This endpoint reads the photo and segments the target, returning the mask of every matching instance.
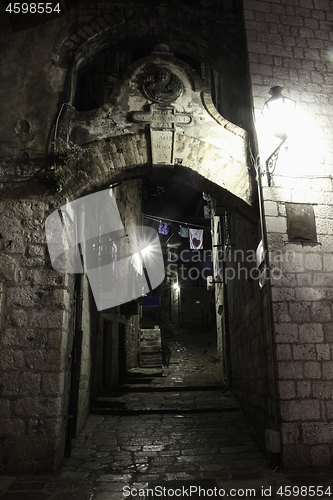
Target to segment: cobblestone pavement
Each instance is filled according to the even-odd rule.
[[[74,444],[71,457],[66,459],[60,469],[55,474],[37,475],[3,476],[0,480],[0,500],[123,500],[128,488],[135,488],[134,493],[140,494],[150,485],[159,481],[168,481],[164,485],[184,484],[188,486],[210,478],[218,489],[224,489],[227,496],[235,498],[254,497],[254,491],[257,498],[288,498],[277,493],[278,489],[285,486],[298,487],[304,485],[327,486],[331,484],[333,493],[333,472],[325,470],[274,472],[267,459],[258,446],[251,430],[239,411],[185,415],[181,413],[125,416],[90,415],[86,425]],[[303,494],[298,498],[314,498]],[[321,498],[330,498],[326,494]]]
[[[105,412],[109,414],[119,413],[124,414],[139,412],[151,413],[157,411],[171,412],[180,410],[184,412],[214,410],[224,410],[239,407],[230,392],[223,392],[217,389],[225,388],[222,366],[217,359],[217,352],[215,334],[210,332],[201,334],[189,334],[184,329],[163,338],[163,342],[167,345],[171,352],[169,366],[157,373],[155,369],[135,369],[130,372],[131,378],[116,391],[103,393],[96,401],[95,413]],[[139,384],[135,382],[142,376]]]
[[[134,392],[120,393],[121,403],[126,404],[132,415],[107,415],[91,414],[83,430],[73,443],[72,456],[65,459],[58,471],[52,474],[0,476],[0,500],[121,500],[128,498],[143,498],[148,489],[157,484],[164,485],[167,489],[184,486],[185,492],[180,498],[190,498],[185,494],[190,486],[201,485],[204,489],[206,481],[231,498],[330,498],[333,494],[333,470],[273,470],[267,457],[258,444],[251,428],[244,418],[231,394],[219,388],[222,374],[221,367],[216,361],[216,349],[211,335],[199,338],[182,332],[168,341],[171,352],[170,365],[163,377],[153,377],[148,383],[132,388]],[[165,499],[172,497],[172,491],[170,496],[149,497]],[[127,491],[132,491],[133,496],[126,497]],[[143,408],[150,412],[144,415]],[[330,486],[331,496],[326,489]]]
[[[169,348],[171,352],[169,368],[164,367],[164,375],[162,385],[184,386],[189,387],[194,386],[198,387],[203,386],[224,384],[223,374],[221,365],[218,361],[218,355],[216,345],[216,338],[215,333],[208,332],[200,333],[189,333],[183,330],[180,330],[172,335],[163,335],[162,340]],[[157,386],[159,381],[156,381]]]

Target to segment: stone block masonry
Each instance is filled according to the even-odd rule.
[[[53,210],[55,199],[35,199],[24,197],[20,199],[1,203],[0,222],[2,238],[0,242],[2,251],[0,261],[1,296],[6,308],[0,316],[1,325],[0,390],[2,417],[0,429],[1,445],[1,472],[9,472],[18,468],[29,471],[54,469],[61,459],[65,420],[63,416],[65,401],[64,389],[65,379],[64,370],[67,351],[67,336],[69,331],[71,282],[66,276],[53,271],[48,260],[43,223],[48,213]]]
[[[10,473],[16,471],[32,472],[51,471],[58,467],[64,457],[66,433],[68,422],[70,375],[74,329],[74,285],[75,275],[61,273],[52,269],[46,243],[44,223],[48,215],[67,202],[66,196],[53,196],[44,188],[43,193],[35,197],[23,190],[19,199],[13,191],[11,200],[2,200],[0,204],[0,224],[1,230],[0,253],[0,328],[1,334],[0,343],[0,471]],[[91,299],[87,281],[85,280],[83,290],[83,312],[82,324],[83,334],[77,428],[81,430],[89,412],[92,381],[94,375],[92,367],[96,361],[93,357],[98,325],[97,311]],[[132,180],[114,190],[125,227],[141,225],[141,180]],[[131,317],[119,315],[118,320],[128,325],[128,368],[136,366],[138,343],[138,316]],[[106,173],[104,179],[96,178],[95,183],[108,181]]]
[[[330,24],[332,20],[331,2],[318,0],[272,1],[263,2],[244,0],[244,15],[248,44],[249,66],[260,153],[264,161],[270,152],[267,136],[263,139],[260,130],[261,111],[271,86],[279,85],[284,88],[283,94],[297,101],[297,113],[303,122],[302,134],[290,136],[288,152],[282,149],[269,187],[263,176],[263,197],[268,246],[271,251],[271,268],[278,267],[282,275],[271,282],[272,310],[273,314],[277,387],[279,402],[279,427],[282,433],[283,461],[285,467],[328,466],[332,464],[333,433],[331,428],[333,375],[332,368],[332,299],[333,295],[332,238],[333,199],[332,190],[333,156],[332,94],[333,66],[331,57],[332,39]],[[285,206],[287,202],[312,204],[315,214],[317,241],[313,245],[289,242]],[[281,257],[279,261],[275,259],[279,252]]]
[[[253,268],[253,262],[247,262],[245,258],[240,261],[243,272],[236,278],[227,282],[228,305],[230,332],[230,353],[232,378],[231,382],[234,395],[246,416],[255,429],[259,437],[264,441],[264,429],[274,426],[275,414],[275,407],[274,386],[272,372],[271,348],[267,331],[267,299],[258,286],[258,281],[249,278],[244,271]],[[230,219],[230,236],[232,247],[241,251],[238,256],[247,255],[246,250],[252,247],[254,255],[258,239],[258,235],[256,226],[247,225],[245,220],[236,214],[231,214]],[[237,267],[239,260],[230,258],[227,264],[228,268]]]

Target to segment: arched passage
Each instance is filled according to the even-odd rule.
[[[98,12],[86,2],[84,13],[80,6],[69,15],[54,45],[54,57],[46,61],[59,80],[53,99],[53,111],[57,102],[74,104],[76,72],[103,54],[118,52],[120,48],[153,50],[156,43],[167,42],[172,51],[180,56],[178,60],[164,51],[137,62],[131,67],[122,84],[114,86],[114,94],[98,109],[79,114],[69,106],[61,105],[61,117],[55,120],[57,136],[66,143],[68,139],[85,150],[90,160],[86,176],[75,175],[77,164],[69,158],[65,163],[57,163],[65,177],[62,193],[54,195],[41,184],[30,184],[24,200],[14,200],[10,225],[5,217],[6,236],[11,243],[10,252],[16,251],[21,257],[5,256],[8,308],[4,356],[9,367],[12,355],[16,356],[13,380],[24,380],[24,385],[15,385],[13,401],[6,401],[8,411],[15,423],[15,432],[12,428],[4,445],[4,458],[8,457],[8,471],[23,466],[28,470],[53,469],[63,457],[65,426],[73,415],[68,413],[69,368],[79,346],[73,346],[74,294],[74,276],[62,274],[52,270],[44,239],[43,225],[46,216],[66,203],[115,183],[148,178],[161,168],[184,184],[206,191],[221,201],[220,208],[233,207],[232,226],[237,228],[233,244],[253,249],[257,242],[253,234],[257,228],[242,219],[256,221],[255,199],[252,186],[253,177],[247,159],[247,137],[243,130],[232,123],[244,126],[251,122],[247,94],[246,63],[243,54],[241,16],[229,5],[225,13],[212,20],[211,12],[182,5],[173,10],[167,1],[162,8],[141,9],[136,1],[131,11],[106,2]],[[145,74],[153,78],[157,67],[166,68],[179,79],[183,86],[184,92],[168,105],[171,117],[162,135],[171,146],[172,155],[168,164],[152,162],[156,144],[153,126],[139,117],[133,118],[134,113],[152,113],[157,106],[142,92]],[[247,390],[260,385],[255,374],[244,373],[241,361],[243,354],[251,356],[250,340],[255,336],[254,320],[260,321],[252,312],[250,283],[243,283],[232,292],[235,298],[242,287],[243,318],[238,322],[237,302],[233,303],[234,317],[238,330],[245,340],[235,349],[238,366],[238,393],[246,402]],[[260,406],[249,408],[255,420],[265,420],[267,412],[261,399]],[[194,61],[198,71],[204,64],[203,79],[209,74],[209,90],[187,63]],[[84,320],[88,331],[94,320],[93,304]],[[16,354],[11,352],[12,346],[20,349],[20,341],[30,348]],[[50,124],[53,112],[49,112],[46,128],[48,137],[53,136]],[[215,89],[215,103],[221,116],[212,105],[209,96],[210,89]],[[63,86],[60,76],[67,73],[67,83]],[[26,322],[34,335],[23,330]],[[30,376],[30,366],[40,371]],[[131,62],[142,57],[135,52]],[[222,88],[223,100],[216,96]],[[89,294],[87,286],[84,291],[89,303]],[[31,380],[29,391],[25,380]],[[214,80],[220,74],[219,84]],[[32,252],[41,252],[42,258]],[[44,302],[38,302],[41,293]],[[238,241],[245,234],[247,239]],[[46,150],[44,142],[40,150]],[[22,448],[24,453],[18,462]],[[27,220],[22,220],[22,212]]]
[[[248,135],[244,130],[221,116],[216,109],[211,99],[209,89],[203,85],[193,68],[167,51],[165,45],[156,47],[151,55],[137,61],[129,67],[123,79],[113,86],[112,96],[100,108],[84,112],[77,111],[70,106],[64,106],[59,119],[59,138],[65,143],[73,143],[85,149],[89,165],[88,180],[79,181],[71,176],[72,163],[64,167],[68,174],[65,190],[71,200],[115,183],[124,183],[131,180],[156,178],[177,179],[187,185],[206,191],[217,200],[218,209],[214,227],[216,234],[215,247],[224,246],[229,224],[237,228],[231,246],[238,249],[241,261],[237,263],[237,258],[228,262],[230,268],[242,266],[243,271],[230,286],[232,318],[227,318],[225,288],[221,282],[216,284],[218,320],[220,324],[220,347],[222,352],[228,342],[228,351],[225,355],[229,366],[234,365],[235,375],[235,391],[246,407],[249,400],[247,391],[252,390],[260,392],[260,404],[248,407],[252,419],[262,431],[273,415],[265,409],[264,397],[271,397],[270,377],[267,370],[267,343],[259,340],[264,330],[263,319],[258,292],[249,278],[249,272],[258,241],[256,201],[253,171],[248,161]],[[93,53],[100,49],[111,50],[103,33],[76,50],[78,63],[86,48]],[[117,318],[110,313],[109,319],[117,330],[113,349],[118,351],[118,367],[119,361],[120,332],[126,324],[126,318]],[[242,358],[260,355],[259,369],[250,374],[242,364]],[[233,341],[226,337],[226,328],[237,330],[237,340]],[[241,64],[237,69],[229,62],[229,69],[234,76],[241,71]],[[165,91],[165,75],[171,85]],[[252,260],[246,260],[246,252],[252,252]],[[241,299],[242,315],[236,313]],[[226,81],[233,80],[226,70]],[[261,385],[261,379],[266,379],[268,384]],[[242,112],[234,111],[234,115],[240,117]]]

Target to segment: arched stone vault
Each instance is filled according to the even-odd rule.
[[[207,8],[205,2],[185,0],[178,2],[171,0],[163,0],[159,2],[148,2],[139,0],[123,3],[105,1],[97,4],[88,0],[79,4],[69,12],[66,21],[54,41],[52,63],[56,67],[69,69],[66,82],[59,102],[72,102],[75,85],[73,85],[79,70],[89,66],[99,58],[110,57],[122,51],[147,50],[162,42],[167,44],[173,52],[193,59],[204,64],[207,69],[216,71],[220,75],[226,97],[223,104],[225,108],[224,116],[247,130],[253,129],[252,110],[248,81],[247,64],[241,1],[235,0],[217,2]]]
[[[85,112],[77,112],[73,107],[64,107],[59,123],[59,136],[66,143],[71,141],[88,149],[91,182],[88,183],[90,190],[99,185],[99,179],[105,183],[120,179],[154,175],[154,169],[162,167],[168,168],[170,175],[179,175],[179,172],[193,172],[202,184],[219,187],[218,197],[227,205],[231,205],[249,219],[255,220],[253,178],[247,158],[247,132],[220,116],[214,106],[207,90],[202,84],[199,77],[191,67],[168,52],[153,52],[151,56],[139,60],[129,69],[124,80],[115,90],[108,103],[96,110]],[[66,186],[77,196],[89,187],[84,183],[81,187],[77,185]],[[161,70],[170,81],[166,93],[164,82],[159,81]],[[148,88],[156,89],[157,96],[147,95]],[[177,87],[178,94],[173,95],[172,86]],[[166,102],[158,101],[165,98],[170,100]]]
[[[59,59],[59,65],[66,67],[73,54],[77,67],[91,55],[111,47],[125,48],[127,40],[133,47],[133,40],[138,39],[143,44],[145,40],[148,48],[162,40],[169,45],[171,50],[176,51],[181,44],[183,53],[190,55],[197,55],[200,60],[210,61],[213,68],[219,62],[225,73],[230,73],[234,70],[241,71],[245,69],[243,58],[243,27],[235,13],[235,1],[230,8],[226,2],[215,8],[219,9],[218,16],[212,11],[203,8],[202,4],[193,2],[177,2],[172,5],[169,1],[149,4],[137,0],[131,3],[127,2],[126,6],[118,3],[105,1],[96,8],[96,3],[87,1],[70,11],[68,21],[59,33],[54,44],[54,53]]]

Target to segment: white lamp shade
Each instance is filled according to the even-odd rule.
[[[265,126],[267,126],[271,134],[283,140],[287,138],[291,131],[294,125],[295,116],[296,102],[286,97],[281,94],[282,88],[280,87],[273,87],[270,92],[274,95],[265,103],[262,113],[265,120]]]

